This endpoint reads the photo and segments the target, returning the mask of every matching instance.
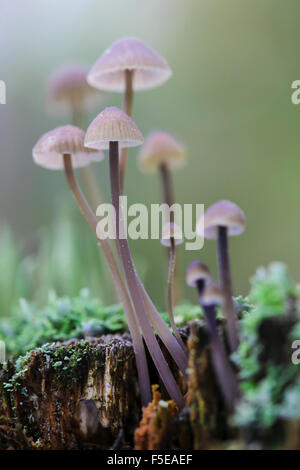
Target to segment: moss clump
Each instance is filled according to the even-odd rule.
[[[265,437],[276,426],[280,438],[279,424],[282,420],[291,418],[295,419],[300,418],[300,369],[291,362],[291,345],[293,336],[300,327],[300,317],[297,311],[297,299],[299,295],[284,265],[279,263],[272,263],[268,269],[260,268],[252,280],[252,288],[249,299],[255,305],[250,312],[244,315],[240,323],[241,337],[242,341],[238,351],[234,358],[240,369],[240,374],[243,397],[235,417],[235,423],[246,430],[250,439]]]
[[[127,331],[127,325],[122,306],[114,305],[107,307],[103,306],[100,301],[90,297],[87,290],[83,290],[77,298],[59,298],[52,294],[46,307],[38,310],[24,300],[20,301],[20,309],[13,318],[0,321],[0,340],[5,341],[7,353],[16,357],[44,344],[59,341],[63,342],[72,339],[83,339],[89,337],[99,337],[104,334],[113,333],[121,333]],[[185,304],[177,308],[175,318],[178,326],[183,326],[193,319],[202,317],[201,307],[196,307],[189,304]],[[164,319],[169,325],[169,318],[167,314],[161,313]]]

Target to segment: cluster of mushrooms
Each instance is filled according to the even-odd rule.
[[[49,95],[53,104],[69,110],[73,125],[61,126],[43,135],[33,148],[33,159],[39,166],[54,170],[64,170],[69,187],[80,210],[97,238],[111,273],[116,293],[123,306],[131,336],[136,360],[142,404],[146,406],[151,400],[150,382],[144,342],[167,391],[180,409],[185,405],[183,393],[174,377],[158,343],[157,336],[161,339],[185,380],[187,376],[188,352],[175,323],[173,312],[173,292],[176,252],[176,245],[183,241],[181,229],[174,223],[172,210],[169,220],[163,228],[161,241],[169,249],[168,292],[168,310],[173,334],[157,310],[137,273],[127,239],[121,237],[123,220],[122,209],[119,205],[119,199],[124,193],[124,181],[128,148],[143,144],[143,136],[131,116],[135,91],[154,88],[169,79],[172,73],[166,61],[142,41],[134,38],[124,38],[112,44],[89,71],[80,66],[69,66],[59,70],[52,78],[49,89]],[[197,289],[200,303],[204,312],[208,331],[211,339],[212,358],[217,378],[229,409],[233,410],[239,397],[238,383],[218,328],[216,317],[218,308],[222,306],[226,322],[226,330],[230,352],[236,351],[238,344],[237,320],[234,307],[228,250],[228,236],[241,234],[245,227],[245,217],[240,208],[230,201],[219,201],[204,213],[204,220],[198,220],[198,231],[204,226],[205,237],[217,239],[219,275],[219,287],[214,283],[207,266],[197,260],[192,261],[187,269],[186,278],[188,285]],[[140,166],[143,171],[160,173],[164,201],[170,208],[174,202],[171,172],[185,163],[185,151],[183,145],[167,132],[158,131],[151,134],[146,140],[139,157]],[[108,238],[99,234],[95,209],[103,201],[90,164],[104,159],[103,150],[108,150],[111,200],[116,212],[116,240],[118,259]],[[102,97],[98,90],[123,93],[123,110],[115,107],[107,107],[91,122],[85,133],[80,127],[84,111],[91,106],[100,106]],[[85,196],[74,173],[77,168],[86,190]]]

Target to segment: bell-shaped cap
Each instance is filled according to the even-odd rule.
[[[210,282],[204,290],[201,299],[201,304],[208,307],[211,306],[218,306],[222,305],[224,300],[223,295],[221,289],[215,284]]]
[[[125,70],[129,70],[133,71],[133,90],[141,90],[152,89],[168,80],[172,74],[170,67],[165,60],[156,52],[142,41],[136,38],[129,37],[117,41],[112,44],[97,61],[90,71],[87,78],[89,84],[101,90],[119,92],[124,92],[125,88]]]
[[[84,144],[87,147],[95,149],[109,149],[109,142],[119,142],[119,147],[132,147],[140,145],[143,143],[143,137],[141,132],[133,120],[122,110],[116,107],[108,107],[103,110],[92,122],[89,126],[86,132]]]
[[[205,238],[212,239],[216,239],[218,235],[218,227],[226,227],[229,236],[234,236],[239,235],[244,232],[246,224],[246,220],[244,212],[234,203],[226,200],[222,200],[217,202],[207,209],[204,214],[204,234]],[[203,225],[203,221],[201,217],[197,224],[196,231],[200,236]]]
[[[209,269],[206,264],[202,262],[199,260],[194,260],[189,263],[189,264],[186,271],[186,283],[191,287],[195,287],[197,286],[197,282],[211,280],[211,274]]]
[[[172,170],[181,167],[185,164],[185,151],[184,147],[177,139],[167,132],[157,131],[150,134],[145,141],[145,142],[139,156],[139,162],[141,170],[145,172],[156,172],[162,164],[166,165],[168,169]]]
[[[171,238],[175,239],[174,240],[175,245],[178,245],[183,243],[183,236],[181,227],[180,227],[176,224],[171,222],[164,225],[162,232],[161,243],[165,246],[170,247],[171,245]]]
[[[103,153],[98,151],[92,150],[84,147],[84,131],[77,127],[70,125],[66,125],[54,129],[43,135],[36,144],[33,149],[33,158],[36,164],[48,169],[55,170],[64,170],[63,155],[71,155],[73,168],[77,168],[86,166],[95,161],[101,161],[104,157]]]
[[[99,108],[103,99],[100,92],[96,90],[88,84],[87,79],[88,68],[82,65],[76,64],[68,64],[57,69],[50,78],[47,88],[47,104],[51,110],[64,111],[68,111],[72,106],[83,105],[88,109],[92,109]]]

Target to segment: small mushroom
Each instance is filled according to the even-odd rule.
[[[187,349],[184,343],[176,326],[174,316],[173,306],[174,302],[173,298],[173,294],[174,274],[176,262],[176,250],[175,246],[183,243],[183,236],[181,228],[177,225],[173,223],[168,223],[163,227],[162,234],[161,243],[165,246],[169,248],[170,254],[169,258],[168,281],[168,312],[172,329],[175,336],[178,342],[184,351],[185,355],[187,355]]]
[[[99,108],[103,102],[103,94],[87,83],[87,78],[88,68],[80,64],[69,64],[61,67],[56,70],[50,78],[47,88],[47,102],[51,108],[58,112],[66,114],[70,117],[72,124],[79,127],[83,127],[83,116],[85,111]],[[102,197],[93,172],[90,165],[83,168],[80,172],[80,178],[83,183],[94,209],[102,202]]]
[[[148,136],[143,146],[139,156],[139,164],[142,171],[150,173],[159,172],[161,177],[163,196],[163,200],[170,208],[174,202],[174,197],[170,172],[175,169],[182,167],[185,163],[186,159],[184,146],[174,137],[170,134],[162,131],[156,131]]]
[[[222,391],[227,405],[230,411],[234,411],[235,407],[240,395],[237,379],[228,359],[224,346],[219,334],[217,325],[216,312],[217,307],[221,306],[223,302],[223,297],[222,292],[218,286],[212,283],[210,283],[204,290],[201,296],[201,304],[205,317],[211,340],[211,350],[216,376]]]
[[[224,311],[227,321],[227,331],[230,347],[232,352],[236,351],[239,343],[235,310],[234,308],[232,282],[228,246],[228,236],[237,236],[244,232],[246,223],[245,216],[243,212],[237,205],[230,201],[223,200],[217,202],[206,210],[204,216],[204,236],[208,239],[217,239],[217,248],[219,276],[220,286],[224,295]],[[196,231],[200,234],[203,224],[203,220],[199,220]]]
[[[89,72],[87,80],[90,85],[101,90],[124,93],[124,100],[123,109],[130,117],[132,113],[133,95],[134,91],[151,89],[160,85],[170,78],[172,74],[171,70],[166,61],[156,52],[142,41],[136,38],[126,37],[113,43],[98,60]],[[127,158],[127,147],[124,147],[121,152],[120,167],[120,175],[121,189],[123,192],[125,170]]]
[[[79,127],[83,126],[82,117],[84,109],[95,109],[99,107],[103,101],[103,94],[87,83],[88,68],[80,64],[69,64],[60,67],[52,74],[47,85],[47,103],[50,109],[52,109],[58,113],[70,115],[72,119],[72,124]]]
[[[103,153],[84,147],[84,132],[80,129],[74,126],[62,126],[51,131],[41,137],[33,149],[33,158],[36,163],[45,168],[59,170],[65,170],[66,177],[70,188],[77,203],[82,213],[95,235],[97,236],[97,221],[96,217],[82,193],[74,174],[73,168],[77,168],[89,165],[91,161],[104,159]],[[129,296],[113,252],[108,239],[100,236],[98,239],[111,272],[113,278],[117,293],[123,306],[132,340],[136,359],[139,381],[142,403],[145,407],[151,400],[150,382],[146,357],[142,337],[140,333],[139,326],[134,313]]]
[[[174,400],[180,408],[184,406],[184,400],[175,380],[163,355],[153,331],[149,320],[145,306],[142,289],[135,269],[128,242],[126,237],[120,237],[120,232],[124,233],[122,208],[120,206],[121,189],[120,184],[119,161],[119,147],[131,147],[139,145],[143,142],[143,137],[140,131],[134,122],[129,116],[119,109],[114,107],[107,108],[94,119],[87,130],[85,138],[85,145],[91,148],[98,149],[109,149],[110,183],[111,195],[112,203],[115,209],[116,225],[116,241],[120,259],[124,272],[132,302],[146,343],[154,363],[169,394]]]
[[[194,260],[189,263],[186,272],[186,282],[190,287],[197,288],[199,299],[201,299],[203,292],[205,288],[212,280],[210,271],[206,264],[198,260]]]

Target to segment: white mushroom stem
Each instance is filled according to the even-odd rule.
[[[130,117],[132,113],[133,99],[133,78],[134,70],[130,70],[126,69],[124,72],[125,76],[125,90],[124,97],[123,108],[125,112]],[[120,179],[121,193],[123,193],[124,185],[125,174],[127,159],[128,152],[128,148],[122,148],[120,154]]]
[[[146,406],[151,400],[150,382],[147,363],[143,341],[137,320],[128,295],[127,290],[119,270],[118,265],[108,240],[103,237],[97,238],[100,244],[112,275],[120,301],[123,306],[132,340],[134,349],[138,373],[141,396],[143,406]],[[97,221],[94,214],[84,196],[78,184],[74,174],[71,157],[70,155],[64,155],[63,159],[66,177],[70,188],[75,199],[83,215],[97,237]]]
[[[131,299],[147,346],[158,372],[170,396],[177,404],[181,409],[184,405],[184,399],[166,361],[166,360],[159,346],[151,326],[147,313],[132,258],[127,238],[120,238],[120,227],[124,234],[124,227],[119,223],[123,224],[123,218],[122,209],[120,205],[121,188],[120,187],[119,158],[119,150],[118,141],[109,142],[110,183],[112,203],[115,209],[116,225],[116,238],[119,255],[126,279]]]

